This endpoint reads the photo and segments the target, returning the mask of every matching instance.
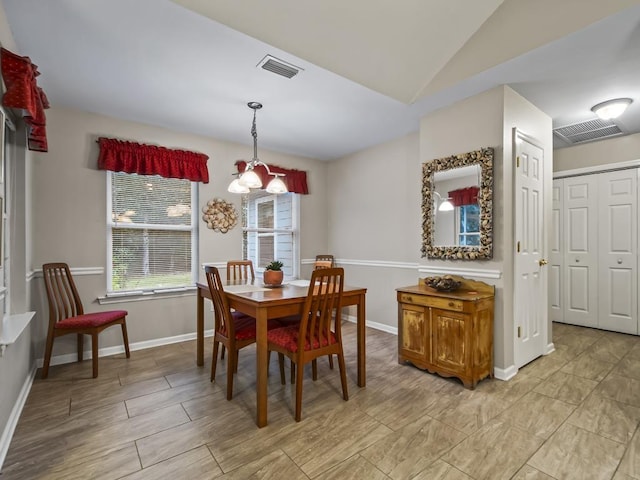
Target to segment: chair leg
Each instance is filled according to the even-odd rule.
[[[213,352],[211,370],[210,377],[210,381],[213,382],[215,378],[216,369],[217,365],[217,358],[219,346],[219,342],[218,342],[214,340],[213,345]]]
[[[296,422],[301,422],[301,413],[302,391],[303,378],[304,370],[303,365],[298,365],[296,376],[296,388],[295,411],[295,418]]]
[[[338,356],[338,361],[340,373],[342,387],[343,393],[343,398],[346,402],[349,399],[348,392],[346,374],[346,369],[343,351]]]
[[[290,379],[291,384],[294,384],[295,382],[296,370],[296,365],[293,360],[291,360],[291,364]]]
[[[97,378],[98,374],[98,348],[99,344],[98,339],[98,333],[94,333],[92,336],[92,356],[93,374],[93,378]]]
[[[280,372],[281,383],[282,385],[286,385],[284,367],[284,354],[280,353],[278,353],[279,366]]]
[[[317,360],[315,359],[313,360],[312,361],[312,379],[313,381],[317,381]]]
[[[237,351],[235,355],[230,350],[227,360],[227,400],[231,400],[233,395],[233,381],[234,373],[236,369]]]
[[[225,347],[223,344],[221,347],[221,357],[219,358],[224,359],[225,355]]]
[[[329,356],[328,354],[329,366],[332,371],[334,368],[333,356],[331,353]]]
[[[83,360],[83,342],[84,338],[83,334],[77,334],[77,361],[80,362]]]
[[[52,353],[53,339],[53,335],[51,334],[47,336],[42,372],[41,378],[46,379],[48,375],[50,361]]]
[[[126,358],[130,358],[130,353],[128,337],[126,325],[127,324],[124,320],[122,324],[121,324],[123,340],[126,356]]]

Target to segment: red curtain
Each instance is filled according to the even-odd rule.
[[[170,149],[163,147],[118,140],[101,137],[98,141],[100,148],[100,152],[97,166],[101,169],[146,175],[158,175],[168,178],[176,178],[205,183],[209,182],[207,164],[208,156],[201,153]]]
[[[309,194],[307,183],[306,172],[304,171],[292,169],[286,169],[273,165],[269,165],[269,170],[273,173],[284,174],[285,176],[281,178],[285,183],[289,192],[301,194]],[[269,175],[264,167],[260,165],[254,168],[254,170],[258,175],[262,181],[264,188],[274,176]],[[247,162],[240,160],[235,163],[239,173],[244,173]]]
[[[451,203],[456,207],[478,203],[477,202],[479,187],[475,186],[464,188],[448,192],[448,196],[451,200]]]
[[[25,121],[27,125],[28,143],[29,150],[48,152],[46,133],[46,118],[44,110],[50,107],[45,93],[37,84],[36,78],[39,74],[36,64],[32,64],[29,57],[21,57],[3,48],[0,48],[2,75],[6,88],[2,101],[4,106],[12,108],[23,109]]]

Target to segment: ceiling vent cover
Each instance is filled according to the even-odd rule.
[[[288,63],[274,57],[270,55],[266,55],[260,62],[257,66],[263,69],[287,78],[291,78],[298,74],[303,69],[294,65]]]
[[[570,144],[578,144],[625,134],[614,122],[610,120],[596,119],[553,129],[553,133]]]

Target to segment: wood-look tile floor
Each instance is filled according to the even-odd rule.
[[[90,362],[52,367],[48,380],[35,380],[4,463],[1,479],[238,479],[257,478],[294,479],[603,479],[640,479],[640,337],[557,324],[553,326],[554,353],[531,362],[510,381],[483,380],[474,391],[464,389],[457,379],[445,379],[396,362],[397,337],[374,330],[367,330],[367,388],[356,387],[355,325],[344,324],[350,400],[342,401],[338,371],[330,371],[326,359],[319,359],[319,381],[313,382],[308,371],[304,384],[302,423],[293,420],[293,385],[280,386],[275,355],[269,377],[269,426],[259,429],[255,426],[254,346],[242,351],[232,401],[225,400],[226,362],[219,363],[217,382],[209,383],[210,341],[204,369],[195,366],[195,341],[132,352],[129,361],[123,355],[101,358],[99,378],[92,380]]]

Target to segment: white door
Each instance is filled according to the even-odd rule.
[[[552,321],[559,322],[564,322],[564,262],[563,233],[564,228],[563,195],[564,179],[557,179],[553,181],[552,196],[552,217],[549,262],[548,276],[549,286],[549,317]]]
[[[564,316],[565,322],[576,325],[591,327],[596,327],[598,322],[597,314],[598,276],[597,270],[598,256],[598,235],[597,214],[598,184],[596,176],[592,175],[564,178],[564,248],[565,254],[564,299],[565,307]]]
[[[599,283],[598,296],[598,326],[603,329],[638,335],[637,303],[637,169],[610,172],[599,175],[598,194],[599,214],[598,218],[599,230],[599,245],[598,274]]]
[[[514,267],[514,302],[515,338],[514,359],[517,368],[521,367],[544,353],[547,334],[546,329],[548,312],[547,307],[546,260],[543,256],[545,248],[544,209],[544,151],[530,138],[514,129],[514,148],[516,159],[514,196],[515,196],[514,215],[516,249]]]

